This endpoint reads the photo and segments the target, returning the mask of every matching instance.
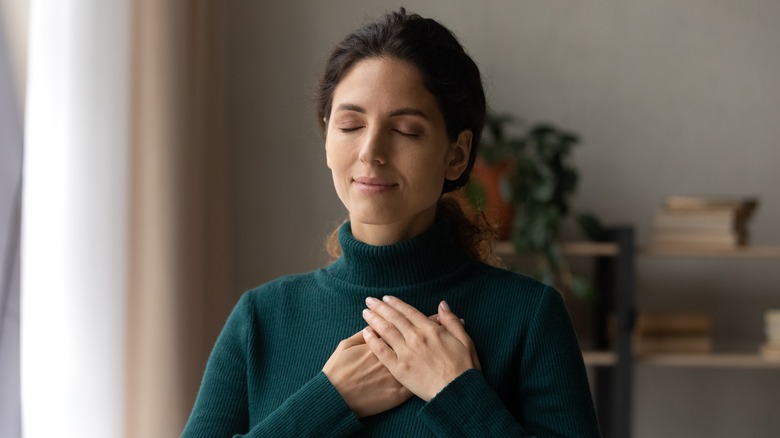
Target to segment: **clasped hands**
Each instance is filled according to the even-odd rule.
[[[366,299],[367,308],[363,312],[363,317],[368,325],[365,329],[342,341],[323,367],[323,371],[345,401],[359,418],[383,412],[401,404],[414,395],[427,402],[453,380],[468,369],[481,368],[473,342],[466,332],[463,324],[444,301],[440,303],[437,314],[427,317],[414,307],[395,297],[386,296],[381,300],[370,297]]]

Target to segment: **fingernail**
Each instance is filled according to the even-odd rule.
[[[364,309],[362,312],[363,317],[365,318],[370,316],[372,312],[368,309]]]
[[[388,302],[392,301],[395,298],[393,297],[388,295],[384,295],[382,299],[383,301]]]
[[[464,325],[465,327],[465,320],[462,318],[459,319],[463,326]]]
[[[366,304],[370,306],[375,304],[379,302],[379,300],[373,297],[367,297],[365,300]]]
[[[451,311],[446,301],[441,301],[440,306],[445,312],[449,312]]]

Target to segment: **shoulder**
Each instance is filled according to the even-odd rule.
[[[237,306],[245,306],[251,309],[258,310],[262,308],[266,308],[277,309],[286,302],[296,302],[309,296],[316,291],[318,287],[315,277],[315,272],[310,272],[306,273],[288,275],[280,277],[259,285],[243,293]]]
[[[506,269],[493,266],[482,263],[478,263],[472,274],[475,276],[477,281],[490,288],[493,293],[510,296],[515,296],[519,295],[528,298],[533,298],[538,299],[548,293],[555,292],[552,287],[529,276]]]
[[[279,293],[293,289],[298,289],[302,287],[308,287],[316,283],[315,277],[316,271],[314,271],[305,273],[286,275],[272,280],[257,286],[246,293],[256,295]]]
[[[550,311],[556,313],[565,308],[562,297],[556,289],[531,277],[504,269],[480,263],[472,272],[471,277],[474,282],[472,286],[479,295],[481,301],[493,308],[497,315],[503,315],[510,319],[529,322],[535,318],[542,317]]]

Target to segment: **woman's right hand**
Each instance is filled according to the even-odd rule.
[[[361,332],[359,332],[341,342],[323,367],[323,372],[351,409],[359,417],[364,417],[380,413],[393,408],[405,402],[412,396],[411,392],[399,383],[368,347]]]

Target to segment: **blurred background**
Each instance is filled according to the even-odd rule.
[[[46,1],[0,0],[0,318],[0,437],[31,436],[177,437],[189,414],[209,352],[229,311],[242,292],[279,275],[310,270],[327,263],[323,237],[346,215],[332,187],[313,110],[313,91],[329,50],[347,33],[401,4],[393,1],[99,0]],[[750,227],[752,244],[780,245],[780,85],[780,3],[770,0],[602,0],[489,1],[419,0],[407,8],[449,26],[481,68],[491,110],[511,113],[528,122],[550,121],[579,133],[582,141],[572,156],[582,179],[574,201],[577,208],[592,211],[605,223],[633,225],[639,246],[651,241],[653,216],[667,195],[754,195],[761,200]],[[775,437],[780,429],[780,369],[636,366],[632,415],[634,437]],[[714,316],[715,349],[754,350],[763,340],[763,311],[780,307],[779,260],[637,259],[637,305],[644,310],[706,311]]]

